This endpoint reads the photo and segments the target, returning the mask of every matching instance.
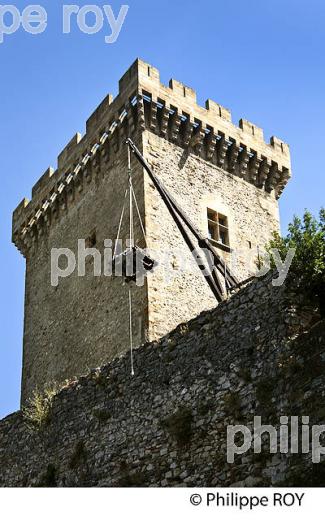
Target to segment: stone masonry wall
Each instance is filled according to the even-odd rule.
[[[244,280],[256,272],[257,248],[261,250],[271,238],[273,232],[279,230],[279,219],[278,204],[274,192],[268,193],[224,170],[183,149],[177,145],[149,132],[144,133],[144,153],[154,170],[167,188],[204,236],[208,237],[207,208],[212,209],[228,217],[231,254],[218,249],[217,251],[225,260],[239,280]],[[184,241],[162,200],[145,173],[145,209],[148,247],[161,253],[167,250],[170,254],[167,262],[169,277],[166,282],[166,270],[157,268],[156,275],[148,278],[149,324],[149,339],[156,339],[167,333],[183,321],[188,321],[201,312],[215,306],[215,299],[191,255],[188,249],[184,247]]]
[[[254,281],[217,308],[203,313],[195,319],[182,325],[159,341],[143,345],[135,351],[135,377],[130,376],[130,363],[128,354],[65,385],[53,400],[49,420],[42,429],[34,430],[19,411],[0,422],[0,486],[203,486],[324,485],[324,463],[312,465],[309,455],[270,454],[265,448],[261,454],[247,453],[236,457],[234,465],[226,462],[226,428],[230,423],[251,426],[253,415],[261,415],[263,424],[279,425],[280,415],[309,415],[311,424],[321,424],[325,419],[324,352],[325,328],[314,309],[307,304],[302,297],[284,287],[272,287],[270,276]]]
[[[87,120],[85,135],[75,134],[59,154],[56,169],[48,168],[33,187],[31,200],[23,199],[13,214],[12,240],[26,258],[26,278],[22,402],[26,401],[36,387],[80,375],[91,367],[108,362],[127,348],[129,343],[128,314],[128,292],[120,277],[116,279],[92,276],[93,260],[87,261],[87,276],[78,277],[76,273],[60,280],[59,287],[51,287],[51,248],[67,248],[76,253],[78,239],[88,239],[96,233],[96,248],[103,254],[105,239],[115,240],[127,182],[127,157],[126,138],[131,137],[188,214],[207,237],[207,207],[228,216],[230,231],[230,244],[240,258],[233,270],[240,279],[251,273],[255,266],[246,262],[249,251],[255,257],[257,245],[262,246],[278,226],[277,201],[291,176],[290,150],[287,144],[273,136],[267,143],[261,128],[245,119],[234,125],[229,110],[210,99],[200,107],[194,90],[173,79],[165,86],[160,81],[159,70],[137,59],[119,81],[119,91],[115,99],[109,94]],[[133,292],[133,344],[160,338],[181,322],[189,320],[204,310],[214,307],[215,301],[193,261],[191,271],[182,272],[183,259],[190,262],[191,258],[166,209],[135,159],[132,163],[135,189],[140,210],[146,228],[149,248],[171,254],[167,259],[171,281],[166,280],[166,269],[159,268],[143,287],[136,287]],[[138,245],[144,245],[138,220],[136,221]],[[120,238],[126,238],[127,227],[125,219]],[[228,261],[228,253],[221,252]],[[60,267],[66,267],[63,258]]]
[[[58,208],[59,214],[53,222],[48,232],[38,243],[37,249],[31,250],[27,258],[25,303],[24,351],[22,391],[22,401],[25,401],[36,387],[42,389],[46,383],[61,382],[70,377],[80,375],[95,365],[102,364],[122,352],[129,340],[128,291],[121,277],[94,276],[94,261],[90,256],[86,261],[86,276],[78,276],[77,268],[68,278],[60,278],[57,288],[51,285],[51,248],[68,248],[78,257],[78,239],[88,239],[95,230],[96,236],[96,248],[102,256],[101,264],[103,269],[104,239],[115,240],[124,199],[124,195],[128,182],[126,149],[122,149],[112,163],[107,171],[101,171],[100,175],[91,175],[81,191],[75,191],[72,201],[68,197],[65,208]],[[133,288],[133,320],[134,342],[138,344],[145,341],[147,328],[147,291],[145,286]],[[143,214],[143,172],[139,166],[134,165],[134,186],[141,211]],[[120,238],[124,240],[128,237],[128,218],[124,218]],[[136,221],[135,235],[141,238],[140,223]],[[62,257],[60,263],[63,270],[66,266],[66,260]]]

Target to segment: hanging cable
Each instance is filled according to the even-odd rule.
[[[114,249],[113,260],[115,259],[117,250],[120,233],[123,219],[125,210],[126,198],[127,197],[128,189],[126,189],[124,197],[124,201],[122,210],[119,223],[118,229],[117,236]]]
[[[131,160],[131,151],[128,145],[128,163],[129,185],[129,191],[130,213],[130,248],[134,248],[134,239],[133,218],[133,192],[132,183]],[[133,339],[132,316],[132,300],[131,287],[129,286],[129,324],[130,346],[130,351],[131,371],[131,375],[134,376],[133,351]]]
[[[132,183],[131,186],[133,197],[135,204],[137,212],[137,213],[140,223],[141,228],[145,242],[145,245],[147,245],[147,243],[145,231],[138,205],[134,190],[133,185]]]
[[[133,350],[133,338],[132,319],[132,302],[131,289],[129,286],[129,324],[130,344],[130,350],[131,370],[131,375],[133,376],[135,375],[134,370]]]
[[[125,213],[127,194],[129,199],[129,243],[127,246],[126,250],[121,253],[120,258],[122,266],[122,274],[127,285],[131,281],[136,281],[137,271],[134,272],[134,268],[137,269],[137,255],[140,255],[140,260],[147,272],[153,268],[154,263],[145,253],[145,252],[135,245],[134,222],[134,207],[135,205],[137,216],[139,219],[141,228],[145,242],[147,245],[146,235],[134,189],[133,184],[131,162],[131,149],[128,145],[128,157],[127,161],[128,167],[128,186],[125,192],[123,207],[119,223],[117,240],[115,246],[113,259],[116,259],[118,243]],[[130,352],[131,368],[131,375],[135,376],[134,367],[133,349],[134,347],[133,335],[132,296],[132,285],[128,285],[129,324]],[[131,261],[132,273],[128,272],[130,265]],[[126,235],[127,233],[127,224],[126,222]]]
[[[133,186],[131,170],[131,150],[130,145],[127,146],[128,150],[128,162],[129,182],[130,192],[132,193],[132,197],[135,204],[136,209],[141,228],[145,242],[145,244],[147,244],[145,231],[138,205]],[[132,208],[132,230],[133,228],[133,206],[130,201],[130,208]]]
[[[129,224],[130,230],[130,243],[129,245],[131,249],[134,245],[134,239],[133,218],[133,201],[132,186],[132,182],[131,161],[131,153],[129,145],[128,147],[128,164],[129,184],[129,195],[130,215],[130,226]]]
[[[237,278],[233,275],[223,259],[215,250],[208,240],[196,227],[191,221],[176,201],[166,189],[129,137],[125,143],[131,148],[137,159],[142,166],[147,172],[149,176],[168,209],[183,237],[191,251],[193,251],[192,245],[192,241],[185,237],[185,227],[187,227],[197,240],[199,245],[200,250],[206,249],[212,254],[214,266],[210,274],[204,275],[207,282],[218,301],[222,301],[225,296],[225,292],[218,277],[220,273],[223,278],[226,272],[228,288],[235,286],[238,282]]]

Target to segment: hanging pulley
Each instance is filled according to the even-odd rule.
[[[115,276],[123,276],[126,283],[142,280],[146,275],[157,267],[158,263],[149,256],[144,250],[137,246],[128,247],[128,248],[121,253],[115,256],[113,260],[113,272]]]

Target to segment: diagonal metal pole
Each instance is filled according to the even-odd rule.
[[[145,169],[149,175],[155,186],[165,202],[167,198],[174,209],[184,221],[198,241],[201,248],[206,248],[213,256],[215,263],[215,265],[223,277],[226,273],[227,281],[230,287],[234,287],[238,284],[238,280],[231,272],[224,261],[215,251],[208,239],[205,238],[187,216],[174,199],[162,184],[145,160],[131,139],[127,139],[126,143],[133,151],[136,157],[140,163]]]
[[[196,260],[197,254],[196,249],[190,237],[186,231],[182,222],[180,216],[170,198],[168,193],[157,178],[131,140],[132,139],[127,139],[126,143],[131,147],[140,163],[145,168],[158,191],[167,207],[184,240],[195,258]],[[214,295],[218,301],[223,301],[225,297],[222,285],[216,273],[211,273],[207,275],[203,274]],[[200,267],[201,271],[205,268]],[[200,258],[201,262],[202,258]]]

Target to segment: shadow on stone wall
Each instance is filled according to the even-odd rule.
[[[280,427],[280,416],[309,416],[311,425],[325,422],[325,390],[324,379],[325,351],[325,328],[314,307],[304,301],[304,297],[285,287],[273,287],[270,276],[254,281],[214,310],[203,313],[192,321],[181,325],[159,342],[142,345],[135,352],[135,377],[130,376],[129,356],[125,355],[77,380],[68,382],[50,401],[47,420],[38,425],[19,411],[0,422],[0,486],[218,486],[321,486],[325,484],[325,462],[312,464],[311,455],[270,453],[267,434],[262,445],[262,452],[258,454],[251,450],[236,456],[233,464],[227,462],[226,449],[227,426],[241,424],[252,430],[254,416],[261,416],[262,423]]]

